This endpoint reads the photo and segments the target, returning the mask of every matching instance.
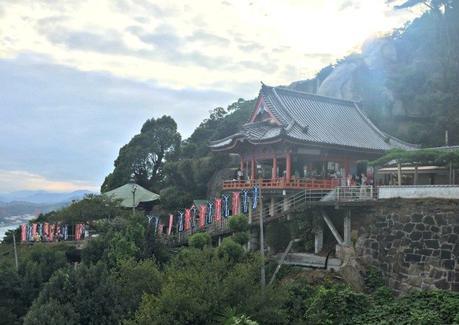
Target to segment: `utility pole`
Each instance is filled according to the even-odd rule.
[[[263,215],[263,204],[261,186],[261,181],[259,184],[259,204],[260,226],[260,252],[262,261],[261,270],[261,286],[263,293],[266,285],[265,267],[264,240],[264,236]]]
[[[18,259],[17,248],[16,243],[15,232],[13,229],[13,245],[14,249],[15,261],[16,271],[18,271]]]
[[[137,186],[135,185],[133,185],[132,192],[133,196],[132,211],[132,215],[135,216],[135,206],[136,208],[135,199],[135,193],[137,189]]]

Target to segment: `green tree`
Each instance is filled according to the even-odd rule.
[[[104,192],[128,183],[133,173],[135,181],[142,186],[151,190],[159,191],[159,184],[162,180],[162,169],[164,161],[167,155],[173,155],[175,151],[179,150],[181,137],[177,130],[177,124],[171,117],[166,116],[156,119],[153,118],[146,121],[142,127],[141,132],[132,138],[130,142],[121,148],[118,157],[114,163],[115,168],[113,172],[107,176],[100,191]]]

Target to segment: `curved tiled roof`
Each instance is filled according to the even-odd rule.
[[[212,142],[209,146],[215,150],[223,149],[236,144],[235,142],[243,139],[250,142],[255,143],[271,140],[277,137],[284,136],[291,139],[309,143],[324,144],[370,150],[383,151],[395,148],[412,149],[417,146],[406,143],[379,130],[360,109],[357,103],[350,101],[310,94],[282,87],[271,87],[263,85],[259,94],[270,111],[282,126],[273,125],[265,122],[246,123],[237,134],[224,139]]]

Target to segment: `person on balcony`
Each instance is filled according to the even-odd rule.
[[[237,179],[238,181],[242,181],[243,179],[243,171],[240,169],[238,169],[237,172]]]

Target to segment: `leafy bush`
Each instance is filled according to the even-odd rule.
[[[234,241],[231,237],[227,237],[223,239],[222,243],[218,248],[218,253],[220,257],[222,257],[226,256],[231,260],[236,261],[240,259],[243,255],[244,254],[244,250],[242,246]]]
[[[211,238],[209,234],[205,232],[202,232],[194,234],[188,238],[188,245],[193,248],[202,249],[206,246],[210,245],[211,243]]]
[[[249,240],[249,233],[247,232],[238,232],[233,234],[232,239],[237,243],[241,245],[246,245]]]
[[[241,214],[240,215],[236,215],[232,216],[229,220],[229,227],[232,232],[244,232],[248,230],[249,228],[248,222],[248,218],[245,215]]]
[[[354,317],[353,322],[356,324],[370,324],[368,323],[388,324],[457,324],[459,320],[459,294],[445,291],[423,291],[413,293],[394,300],[384,301],[380,300],[373,308],[369,309],[363,314]]]
[[[319,286],[314,293],[314,294],[306,303],[308,307],[305,313],[305,319],[307,323],[316,324],[343,324],[350,323],[353,317],[362,313],[370,307],[370,302],[368,296],[352,291],[348,286],[342,285],[334,285],[330,286]]]
[[[376,268],[374,267],[369,267],[366,273],[364,278],[366,287],[370,290],[370,292],[374,291],[379,288],[384,286],[385,284],[382,273]]]

